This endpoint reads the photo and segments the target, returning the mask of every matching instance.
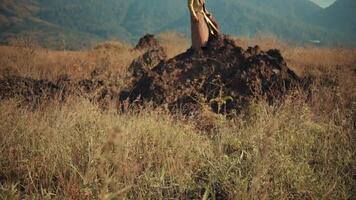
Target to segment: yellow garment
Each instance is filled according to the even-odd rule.
[[[216,32],[220,31],[218,29],[210,19],[204,11],[204,6],[201,2],[200,0],[188,0],[188,6],[192,17],[196,19],[199,17],[197,17],[199,13],[202,13],[206,22],[211,28],[209,30],[212,35],[214,35],[214,31]],[[203,2],[205,2],[204,0]],[[212,30],[213,29],[215,30]]]
[[[200,2],[200,0],[188,0],[188,5],[191,15],[195,18],[197,18],[197,13],[203,13],[204,11],[203,5]]]
[[[207,15],[204,11],[203,13],[206,23],[210,26],[209,30],[212,35],[215,35],[215,31],[217,34],[219,31],[219,30]]]

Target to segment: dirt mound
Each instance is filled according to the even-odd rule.
[[[162,61],[151,69],[138,66],[146,66],[145,59],[140,58],[133,64],[140,73],[134,73],[134,79],[131,86],[126,90],[120,93],[120,102],[126,101],[131,104],[143,104],[147,102],[151,102],[155,105],[167,105],[170,110],[175,110],[177,109],[186,114],[190,114],[202,109],[202,105],[209,105],[215,113],[231,113],[240,110],[254,100],[261,98],[265,98],[271,103],[278,99],[287,93],[290,89],[299,84],[299,78],[288,67],[282,56],[278,50],[274,49],[264,52],[257,46],[248,48],[246,51],[240,47],[232,40],[225,36],[211,39],[205,49],[197,53],[191,49],[186,52],[166,61]],[[154,54],[158,51],[150,51],[146,54]],[[150,55],[150,57],[157,57],[157,55]]]
[[[102,77],[98,71],[93,71],[91,79],[71,80],[67,76],[63,76],[56,81],[38,80],[20,77],[10,77],[0,80],[0,100],[17,97],[28,105],[36,106],[50,99],[64,100],[71,95],[81,96],[105,106],[116,101],[118,96],[123,109],[126,105],[143,105],[148,102],[152,102],[156,106],[166,106],[172,111],[178,110],[186,114],[193,114],[200,111],[208,105],[216,113],[231,113],[238,112],[254,100],[263,98],[272,103],[284,96],[290,89],[300,84],[300,80],[288,67],[279,51],[275,49],[263,51],[257,46],[245,50],[240,47],[232,40],[224,36],[211,39],[206,48],[198,52],[191,49],[173,58],[168,60],[165,52],[152,35],[145,35],[137,46],[148,48],[147,52],[133,61],[129,69],[132,73],[132,84],[125,90],[119,92],[120,84]]]
[[[87,79],[75,81],[70,79],[64,75],[56,81],[39,80],[28,78],[13,76],[0,80],[0,100],[15,98],[21,101],[22,104],[35,108],[39,105],[47,102],[47,100],[56,99],[60,101],[64,101],[70,95],[80,96],[99,103],[102,106],[107,106],[110,101],[114,101],[119,93],[117,88],[113,83],[109,83],[107,80],[91,79]]]
[[[141,38],[140,39],[138,43],[135,47],[134,49],[137,50],[141,50],[148,49],[148,50],[161,48],[161,47],[158,41],[154,36],[155,35],[147,34]]]

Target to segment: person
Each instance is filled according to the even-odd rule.
[[[191,17],[191,30],[192,48],[196,50],[200,50],[201,48],[205,47],[209,39],[209,35],[214,35],[218,34],[219,30],[218,31],[218,26],[212,15],[207,12],[205,8],[205,0],[188,0],[188,5]]]

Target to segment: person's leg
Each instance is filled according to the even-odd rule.
[[[197,50],[201,49],[203,47],[207,44],[209,37],[209,30],[204,18],[203,14],[200,13],[197,15],[198,19],[196,22],[192,17],[191,22],[191,31],[192,43],[192,47]]]

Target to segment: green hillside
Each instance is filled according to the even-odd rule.
[[[42,9],[40,4],[36,1],[28,0],[1,0],[0,9],[0,43],[5,44],[11,44],[16,45],[19,41],[28,43],[30,42],[35,43],[43,47],[76,49],[89,46],[93,43],[96,43],[104,38],[92,33],[68,28],[41,18],[37,16],[38,12]]]
[[[335,3],[321,12],[319,17],[317,18],[320,20],[320,24],[333,30],[338,30],[346,32],[351,32],[355,34],[356,34],[356,1],[354,0],[337,0]]]
[[[310,1],[305,0],[291,0],[287,1],[281,0],[270,0],[268,4],[262,0],[251,0],[247,1],[241,0],[237,1],[233,0],[224,0],[225,4],[213,3],[217,1],[212,1],[210,8],[211,7],[219,21],[225,23],[221,23],[223,31],[230,34],[249,35],[253,35],[257,33],[269,33],[277,36],[280,38],[293,41],[299,43],[307,43],[312,40],[320,40],[322,45],[332,45],[337,44],[352,45],[356,45],[356,35],[344,29],[333,29],[320,22],[327,18],[325,15],[320,15],[326,11]],[[344,22],[334,23],[338,26]],[[229,9],[229,13],[225,11]]]
[[[167,31],[176,31],[185,33],[189,36],[189,14],[187,8],[186,1],[178,0],[153,0],[147,1],[135,0],[13,0],[0,0],[0,42],[7,44],[20,36],[27,36],[38,42],[43,46],[74,48],[86,47],[101,40],[112,39],[119,39],[134,42],[145,33],[157,33]],[[335,28],[341,24],[331,20],[338,19],[344,19],[344,17],[334,18],[335,13],[344,13],[344,4],[334,9],[331,7],[325,10],[308,0],[271,0],[267,2],[263,0],[207,0],[207,6],[221,24],[222,31],[228,34],[250,36],[257,34],[272,34],[284,39],[300,43],[305,43],[312,40],[320,40],[324,45],[341,44],[355,45],[355,40],[354,28],[347,29],[350,25],[346,23],[342,29]]]

